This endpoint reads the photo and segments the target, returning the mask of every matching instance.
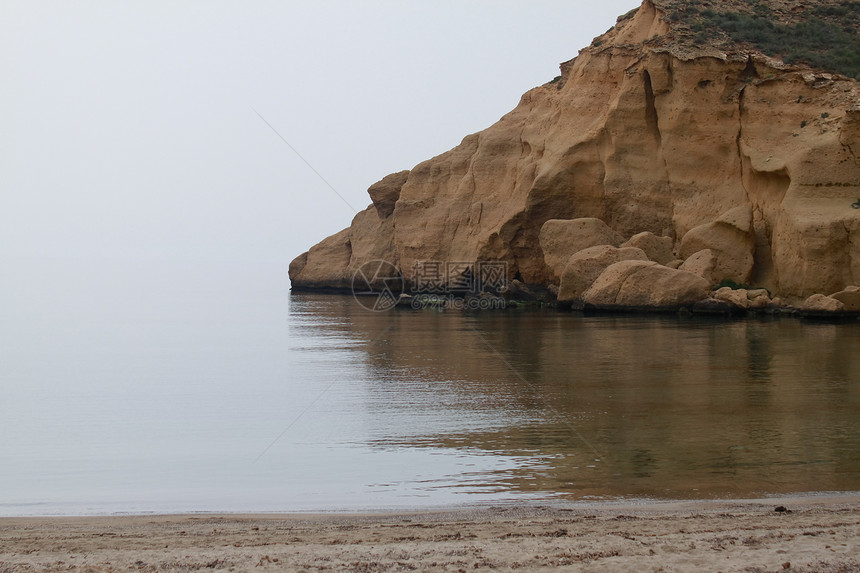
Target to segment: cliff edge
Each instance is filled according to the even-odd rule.
[[[408,280],[418,261],[503,261],[510,278],[560,291],[560,300],[600,307],[625,306],[622,286],[639,276],[652,290],[683,283],[687,299],[709,293],[710,287],[726,280],[768,289],[770,296],[796,303],[814,295],[833,295],[860,283],[860,87],[855,79],[858,3],[837,0],[799,3],[786,1],[730,2],[647,0],[562,67],[560,77],[523,95],[518,106],[486,130],[467,136],[457,147],[403,172],[390,175],[368,189],[373,203],[354,218],[350,227],[320,242],[290,264],[292,289],[349,289],[354,273],[365,262],[380,259],[394,264]],[[841,43],[831,50],[809,41],[796,46],[785,40],[782,54],[773,42],[802,33],[810,23],[842,22],[835,40],[856,43],[843,59]],[[654,297],[636,295],[632,306],[657,304]],[[853,17],[838,16],[846,8]],[[603,246],[601,253],[585,252]]]

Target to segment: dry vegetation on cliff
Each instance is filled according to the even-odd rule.
[[[773,57],[781,57],[786,64],[802,64],[860,79],[860,2],[853,0],[835,0],[802,3],[783,0],[716,1],[708,0],[679,0],[661,3],[679,41],[691,46],[711,45],[724,50],[753,49]]]

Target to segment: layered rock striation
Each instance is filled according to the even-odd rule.
[[[459,146],[403,172],[391,175],[369,188],[373,204],[354,218],[350,227],[322,241],[291,262],[290,273],[293,289],[348,289],[355,272],[363,263],[380,258],[397,266],[408,279],[420,261],[505,261],[509,276],[528,284],[558,287],[561,302],[587,306],[589,291],[598,307],[673,304],[707,296],[708,288],[726,279],[767,289],[770,296],[798,304],[814,294],[830,296],[860,283],[860,86],[848,77],[787,64],[748,45],[696,45],[674,24],[670,11],[678,9],[678,2],[647,0],[562,67],[560,78],[526,93],[517,107],[488,129],[465,137]],[[642,285],[636,289],[607,286],[611,276]],[[604,245],[616,250],[582,255],[581,251]],[[598,273],[595,259],[608,263]]]

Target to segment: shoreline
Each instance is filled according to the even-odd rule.
[[[612,498],[588,500],[568,500],[561,498],[541,498],[521,500],[504,500],[429,506],[388,506],[356,508],[334,507],[327,509],[254,510],[250,511],[237,510],[119,511],[112,512],[0,515],[0,523],[11,520],[92,519],[110,518],[181,517],[232,517],[253,518],[314,516],[319,517],[359,517],[449,514],[515,508],[526,510],[533,508],[561,511],[612,510],[657,512],[661,510],[678,511],[690,508],[705,512],[709,507],[724,508],[733,506],[774,505],[860,504],[860,490],[854,491],[813,491],[766,495],[761,497],[669,498]]]
[[[812,308],[804,308],[802,304],[787,304],[758,307],[751,306],[743,307],[724,300],[709,298],[690,304],[663,306],[588,305],[576,306],[549,298],[520,299],[492,297],[503,302],[494,306],[485,306],[468,303],[488,300],[476,295],[461,297],[450,295],[437,295],[430,293],[400,293],[396,303],[382,310],[387,311],[394,310],[400,312],[430,310],[448,310],[489,313],[528,309],[549,310],[563,314],[593,316],[670,316],[675,315],[702,318],[733,319],[780,318],[803,320],[813,322],[850,323],[860,321],[860,310],[831,310]],[[364,298],[372,301],[377,298],[374,294],[357,295],[350,290],[332,287],[311,288],[307,287],[291,287],[290,295],[315,295],[339,297]]]
[[[860,491],[740,500],[692,500],[513,505],[405,511],[236,514],[210,513],[0,518],[0,571],[141,571],[205,569],[243,571],[383,571],[566,570],[623,571],[629,570],[668,571],[860,571]]]

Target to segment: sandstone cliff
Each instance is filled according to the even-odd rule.
[[[559,286],[576,242],[554,234],[573,225],[546,224],[553,220],[599,219],[612,237],[596,243],[641,248],[651,260],[675,272],[697,275],[713,285],[725,278],[769,289],[773,295],[795,303],[817,293],[828,295],[860,283],[860,153],[860,88],[855,80],[798,64],[790,65],[752,45],[728,42],[725,35],[704,40],[679,13],[693,2],[647,0],[562,67],[560,78],[526,93],[516,108],[487,130],[465,137],[460,145],[407,171],[389,176],[370,188],[373,204],[355,217],[349,228],[324,240],[291,262],[290,273],[293,289],[349,288],[354,272],[365,262],[376,259],[390,261],[409,277],[416,261],[506,261],[510,277],[531,284]],[[640,268],[627,260],[615,263]],[[758,4],[782,6],[777,0]],[[546,245],[568,245],[567,251]],[[654,244],[654,255],[643,244]]]

